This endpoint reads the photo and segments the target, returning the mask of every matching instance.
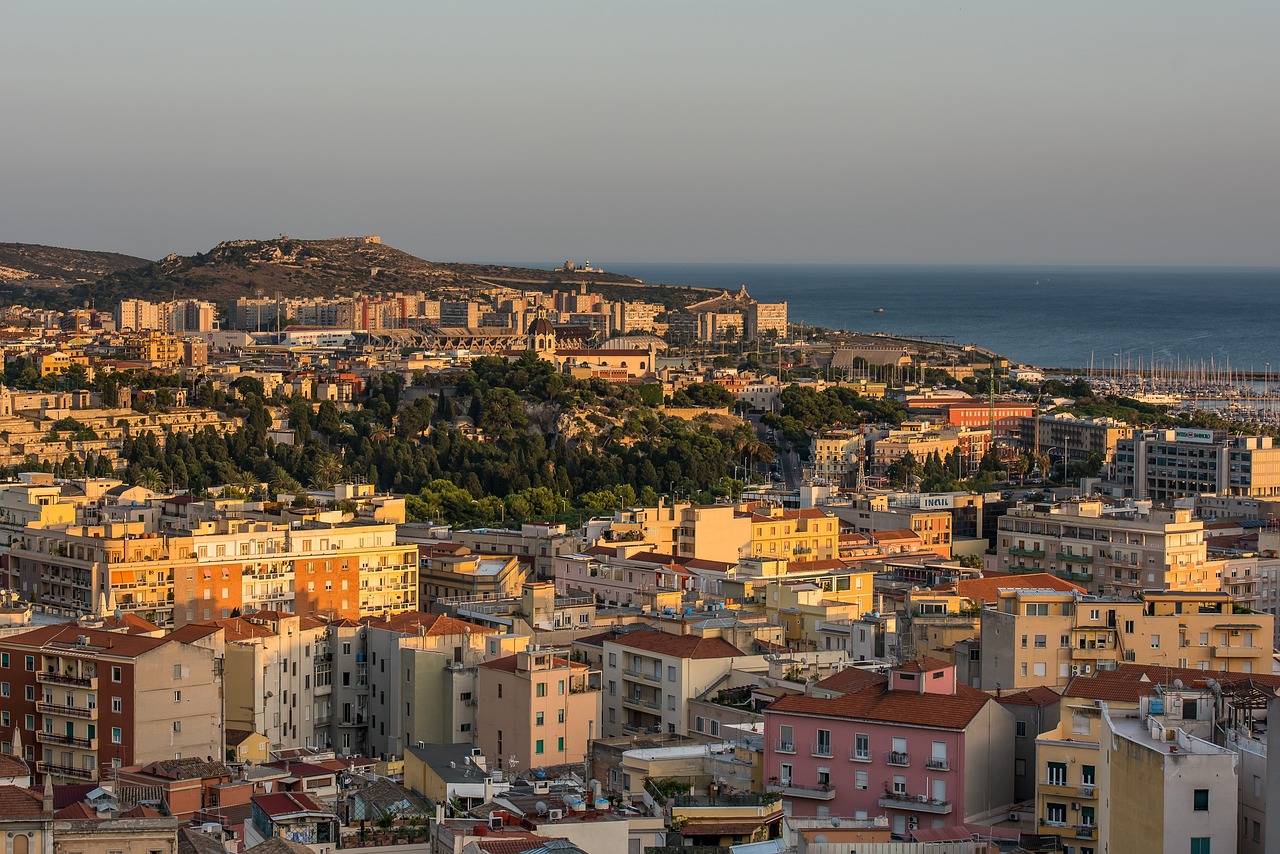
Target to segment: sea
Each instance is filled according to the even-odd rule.
[[[788,301],[790,319],[808,324],[865,333],[879,332],[947,340],[991,349],[1021,363],[1044,366],[1107,369],[1188,365],[1257,372],[1280,371],[1280,269],[1239,268],[890,266],[886,265],[613,263],[602,265],[611,271],[638,277],[648,283],[700,286],[735,290],[744,284],[751,296],[763,302]]]

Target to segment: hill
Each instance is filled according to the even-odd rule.
[[[54,288],[71,286],[78,283],[96,282],[107,274],[151,263],[145,259],[111,252],[93,252],[85,250],[71,250],[58,246],[41,246],[36,243],[0,243],[0,287],[41,288]]]
[[[433,263],[384,244],[377,237],[365,237],[304,240],[284,236],[269,240],[238,240],[222,242],[208,252],[190,256],[171,255],[140,267],[111,272],[92,285],[83,286],[74,297],[95,299],[102,306],[123,298],[164,299],[187,296],[212,300],[224,305],[240,297],[283,295],[298,297],[325,296],[378,291],[439,291],[464,285],[569,282],[579,281],[575,276],[546,271],[476,264]],[[591,280],[635,282],[628,277],[595,274]]]

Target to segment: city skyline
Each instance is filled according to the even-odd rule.
[[[1278,212],[1274,158],[1280,120],[1262,108],[1278,62],[1267,41],[1280,11],[1258,2],[1233,6],[1231,15],[1186,4],[1085,4],[1037,9],[1008,2],[929,11],[868,4],[646,6],[643,10],[575,5],[399,8],[343,5],[220,6],[217,12],[157,5],[20,7],[11,12],[16,39],[0,65],[14,86],[8,99],[10,163],[0,234],[8,240],[124,252],[151,258],[206,251],[222,239],[381,233],[390,245],[435,260],[511,260],[565,256],[629,262],[1278,265],[1268,226]]]

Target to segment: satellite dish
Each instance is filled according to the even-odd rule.
[[[828,838],[824,834],[819,834],[814,837],[814,844],[825,844],[829,842]]]
[[[535,809],[538,815],[546,815],[548,811],[548,806],[544,801],[540,800],[535,803]]]
[[[841,822],[839,817],[832,817],[830,823],[833,828],[838,828]]]
[[[1183,682],[1180,678],[1174,680],[1173,687],[1180,690],[1185,686]]]

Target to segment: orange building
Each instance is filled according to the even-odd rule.
[[[599,717],[600,681],[598,672],[593,673],[586,665],[556,656],[546,649],[533,649],[480,664],[476,677],[477,721],[477,744],[488,755],[515,756],[523,767],[581,762],[585,757],[589,740],[599,734],[592,732]]]

